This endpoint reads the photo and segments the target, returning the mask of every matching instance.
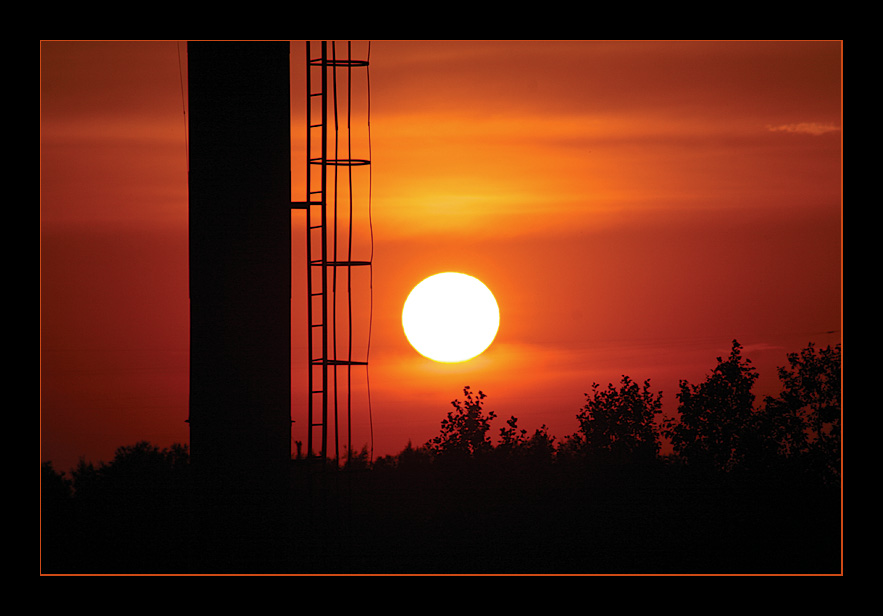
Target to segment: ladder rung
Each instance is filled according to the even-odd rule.
[[[309,265],[317,267],[324,265],[330,267],[366,266],[373,263],[370,261],[324,261],[320,259],[309,260]]]
[[[327,365],[332,366],[336,365],[341,366],[350,365],[352,366],[357,365],[367,365],[367,362],[361,361],[344,360],[340,360],[328,359],[324,360],[320,358],[321,359],[316,359],[311,362],[312,365]]]
[[[330,60],[326,59],[326,65],[334,67],[364,67],[368,66],[368,60],[340,59],[334,59]]]
[[[357,166],[366,165],[370,164],[370,161],[366,159],[328,159],[326,164],[333,166]]]
[[[330,59],[322,56],[308,60],[308,64],[315,67],[365,67],[369,66],[369,60],[345,59]]]
[[[369,165],[370,161],[366,159],[324,159],[324,164],[331,166],[358,166]],[[316,157],[309,160],[310,164],[323,164],[323,159],[320,157]]]

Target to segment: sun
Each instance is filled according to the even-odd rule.
[[[402,314],[402,321],[405,334],[410,343],[421,355],[438,362],[451,363],[467,361],[479,355],[488,348],[496,336],[500,322],[499,308],[491,291],[478,279],[462,273],[446,272],[430,276],[415,286],[405,302]]]

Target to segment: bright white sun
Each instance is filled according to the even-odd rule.
[[[471,276],[460,273],[447,272],[430,276],[417,285],[410,293],[403,307],[402,322],[406,337],[414,348],[421,354],[435,361],[448,363],[461,362],[474,358],[488,348],[495,337],[499,327],[500,315],[497,303],[492,293],[482,282]]]

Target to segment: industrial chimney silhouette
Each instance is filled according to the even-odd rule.
[[[291,372],[290,368],[291,234],[290,47],[287,42],[188,42],[189,123],[190,359],[190,434],[192,466],[197,473],[223,481],[265,482],[284,476],[291,457]]]

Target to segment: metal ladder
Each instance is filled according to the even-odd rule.
[[[337,201],[336,168],[341,167],[349,168],[369,165],[371,160],[358,158],[337,158],[336,131],[334,158],[329,158],[328,104],[329,100],[329,70],[333,76],[333,94],[336,125],[336,69],[347,68],[348,79],[353,68],[369,66],[367,61],[351,59],[351,45],[347,44],[347,58],[338,60],[332,42],[332,57],[328,58],[328,42],[321,42],[321,54],[313,59],[311,43],[306,41],[306,113],[307,137],[306,202],[292,202],[292,209],[304,209],[306,214],[307,303],[308,339],[308,417],[307,458],[325,462],[328,457],[329,419],[329,397],[334,392],[335,460],[339,460],[338,441],[338,398],[337,367],[347,366],[347,456],[351,455],[351,426],[350,371],[352,366],[367,365],[367,361],[352,360],[352,315],[347,330],[349,352],[346,359],[337,358],[336,285],[338,268],[347,268],[347,281],[351,281],[351,267],[371,266],[371,261],[352,260],[351,247],[346,260],[337,259]],[[334,255],[329,259],[328,168],[335,168],[334,216],[331,224],[334,235]],[[313,73],[321,70],[319,91],[313,91]],[[318,99],[320,111],[318,121],[313,118],[314,99]],[[319,451],[315,452],[314,433],[319,430]],[[318,186],[314,186],[314,170],[319,170]],[[349,220],[349,236],[352,237],[352,216]],[[351,293],[348,285],[347,300],[351,307]],[[332,303],[330,325],[329,320],[329,298]],[[320,134],[318,140],[313,137],[317,130]],[[329,272],[333,280],[329,290]]]

